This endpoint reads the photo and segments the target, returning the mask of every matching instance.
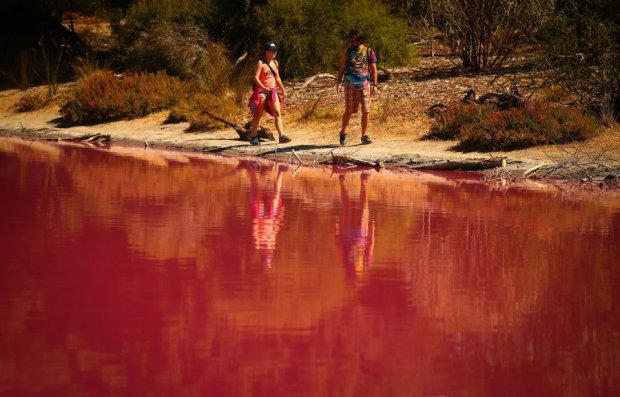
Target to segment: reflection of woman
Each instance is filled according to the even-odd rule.
[[[276,238],[281,226],[284,215],[284,209],[281,197],[281,192],[283,173],[285,167],[281,165],[277,167],[277,173],[275,181],[271,187],[260,187],[258,169],[250,169],[250,207],[252,219],[253,237],[255,248],[259,251],[262,263],[268,267],[271,267],[273,256],[276,246]]]
[[[367,182],[368,174],[362,173],[360,176],[361,183],[359,200],[350,199],[345,183],[345,178],[342,174],[339,179],[340,181],[342,208],[342,214],[340,222],[337,225],[337,241],[341,248],[346,268],[349,273],[357,274],[362,272],[372,265],[372,260],[374,245],[374,239],[375,223],[370,221],[368,205]]]

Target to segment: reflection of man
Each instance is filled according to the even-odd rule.
[[[276,238],[281,226],[284,215],[284,209],[281,197],[281,192],[283,173],[286,167],[279,164],[277,168],[277,173],[275,181],[272,186],[260,186],[258,171],[255,167],[249,170],[250,176],[250,207],[252,219],[253,237],[255,247],[259,252],[261,257],[261,261],[266,267],[271,267],[273,256],[276,246]]]
[[[345,183],[345,175],[340,175],[340,181],[342,208],[342,216],[340,221],[337,225],[337,240],[341,248],[347,272],[352,276],[360,273],[372,265],[372,259],[374,244],[374,237],[375,225],[374,221],[370,222],[368,203],[367,185],[368,174],[361,173],[360,178],[361,184],[359,200],[350,199]]]

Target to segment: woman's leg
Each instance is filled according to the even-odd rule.
[[[266,99],[262,97],[261,97],[259,101],[259,104],[253,119],[251,123],[251,132],[249,138],[253,138],[257,136],[257,132],[262,114],[264,110]]]
[[[267,103],[273,115],[275,122],[275,126],[280,137],[285,134],[284,133],[283,124],[281,114],[281,109],[279,100],[273,101],[269,100]]]

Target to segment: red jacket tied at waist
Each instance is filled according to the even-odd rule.
[[[259,105],[260,101],[260,93],[264,92],[261,87],[255,87],[251,96],[250,97],[249,102],[250,114],[255,115]],[[268,93],[267,100],[274,102],[278,100],[282,109],[284,106],[284,102],[282,96],[277,92],[277,88],[272,88]],[[273,114],[269,106],[265,106],[265,111],[269,114],[273,116]]]

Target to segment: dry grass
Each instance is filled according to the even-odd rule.
[[[138,70],[165,70],[171,75],[196,82],[203,91],[216,92],[228,88],[232,65],[228,58],[226,48],[221,44],[211,40],[205,32],[196,26],[166,23],[156,26],[130,48],[129,59]]]
[[[187,94],[188,84],[182,82],[177,78],[171,77],[162,71],[154,74],[142,73],[131,75],[125,75],[120,78],[109,71],[95,71],[80,80],[77,87],[70,93],[61,107],[60,112],[66,122],[77,123],[96,123],[126,118],[135,118],[144,116],[150,113],[168,108],[177,103]]]
[[[303,104],[298,110],[299,114],[296,118],[298,122],[303,123],[315,122],[324,121],[334,121],[340,119],[341,113],[335,109],[331,108],[327,108],[323,106],[320,106],[320,102],[317,98],[316,100],[310,101]]]
[[[234,101],[233,95],[228,95],[216,96],[210,93],[202,92],[197,92],[185,98],[172,108],[165,123],[170,123],[189,122],[188,131],[209,131],[224,128],[224,124],[208,116],[205,112],[209,112],[232,122],[235,122],[240,115],[241,111]]]
[[[38,110],[44,108],[48,104],[50,99],[46,92],[42,90],[32,89],[25,92],[14,105],[15,112],[29,112]]]

